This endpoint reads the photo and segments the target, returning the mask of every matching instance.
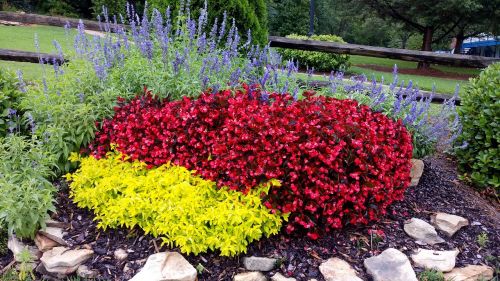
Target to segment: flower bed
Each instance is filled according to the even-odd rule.
[[[311,96],[310,91],[304,100],[296,101],[288,94],[268,94],[244,85],[242,89],[235,91],[226,90],[215,94],[205,93],[195,100],[185,98],[179,101],[160,101],[149,93],[117,108],[114,118],[103,122],[101,131],[96,134],[96,140],[90,147],[93,154],[100,158],[109,151],[111,144],[116,144],[118,150],[132,159],[144,161],[151,167],[170,162],[198,172],[203,178],[215,181],[218,186],[225,186],[247,193],[255,186],[274,178],[283,182],[281,187],[271,189],[270,195],[263,197],[267,207],[292,214],[285,230],[292,232],[298,229],[306,229],[310,238],[317,238],[320,228],[327,231],[341,227],[346,224],[365,224],[378,218],[385,213],[386,207],[394,201],[402,198],[405,189],[409,183],[410,160],[412,152],[411,137],[400,121],[395,122],[380,113],[374,113],[366,106],[360,105],[355,101]]]
[[[79,170],[67,176],[71,183],[71,195],[74,201],[79,207],[93,209],[101,228],[125,226],[131,228],[138,226],[155,237],[161,236],[165,244],[179,247],[184,253],[197,253],[218,249],[223,256],[231,256],[245,251],[250,242],[272,234],[277,234],[281,227],[282,217],[279,213],[269,211],[261,202],[260,195],[267,194],[271,186],[279,186],[279,182],[271,180],[256,187],[244,197],[238,191],[232,191],[225,188],[216,189],[214,182],[202,179],[183,167],[167,164],[148,170],[145,164],[138,161],[127,162],[127,157],[111,151],[106,158],[98,159],[91,157],[81,158],[73,154],[72,161],[81,162]]]

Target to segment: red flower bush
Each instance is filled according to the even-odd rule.
[[[204,178],[216,181],[219,186],[227,186],[244,192],[263,181],[273,178],[281,180],[282,186],[271,191],[266,200],[267,207],[292,213],[286,229],[289,233],[297,229],[306,229],[310,238],[318,238],[317,230],[322,229],[327,231],[341,227],[345,224],[365,224],[385,214],[387,206],[395,200],[402,199],[404,191],[409,184],[410,160],[412,154],[411,137],[400,121],[394,121],[380,113],[372,112],[369,107],[359,104],[353,100],[340,100],[309,95],[305,100],[296,101],[289,95],[260,93],[259,89],[251,92],[245,84],[243,89],[234,92],[227,90],[216,94],[204,93],[196,100],[185,98],[179,101],[159,101],[148,93],[116,108],[114,118],[103,122],[101,132],[97,133],[95,141],[90,147],[95,156],[103,156],[109,149],[110,143],[116,143],[120,152],[155,166],[168,161],[195,170]]]

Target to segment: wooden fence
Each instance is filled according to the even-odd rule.
[[[402,49],[377,47],[361,45],[337,43],[312,40],[303,40],[269,36],[270,47],[276,47],[294,49],[332,53],[357,55],[375,57],[390,58],[408,61],[423,62],[437,64],[460,66],[467,67],[484,68],[493,63],[500,62],[500,59],[487,57],[439,53]]]

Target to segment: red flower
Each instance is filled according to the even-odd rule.
[[[409,183],[410,159],[412,154],[411,137],[400,121],[395,122],[382,114],[373,112],[367,106],[359,105],[355,100],[340,100],[314,95],[313,90],[305,93],[306,99],[295,102],[291,95],[271,93],[268,99],[262,99],[260,89],[243,85],[242,89],[234,91],[225,90],[216,94],[204,93],[197,99],[184,98],[178,101],[160,101],[148,92],[116,108],[113,119],[102,121],[102,128],[89,148],[96,157],[102,157],[110,148],[111,143],[117,144],[119,151],[131,157],[155,166],[170,162],[196,171],[204,178],[216,181],[219,186],[225,186],[244,192],[264,181],[275,178],[282,182],[282,186],[271,190],[270,194],[265,198],[266,206],[291,213],[286,231],[306,230],[311,238],[317,237],[319,231],[327,231],[338,228],[347,223],[362,224],[379,219],[393,201],[402,199],[405,190]]]

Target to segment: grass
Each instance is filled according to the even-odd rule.
[[[43,26],[34,25],[32,26],[0,26],[0,48],[27,51],[36,51],[35,42],[35,35],[37,35],[41,52],[48,53],[55,53],[56,50],[52,42],[53,40],[57,40],[62,47],[64,52],[65,51],[72,49],[73,39],[71,38],[76,34],[74,29],[70,31],[69,37],[66,37],[66,33],[65,29],[61,27]]]
[[[380,79],[384,76],[386,81],[392,81],[392,74],[387,72],[378,71],[363,67],[362,65],[374,65],[392,68],[397,65],[399,69],[415,69],[418,63],[393,59],[359,56],[353,55],[349,58],[352,65],[349,69],[348,73],[357,75],[364,74],[371,79],[373,77],[380,81]],[[463,93],[465,86],[469,84],[467,80],[433,77],[420,75],[406,74],[399,74],[399,79],[407,82],[411,80],[422,90],[431,91],[435,84],[436,92],[446,94],[454,94],[457,84],[459,85],[460,89],[459,93]],[[482,69],[467,68],[437,65],[432,65],[432,68],[445,72],[457,74],[467,74],[473,76],[478,76]]]

